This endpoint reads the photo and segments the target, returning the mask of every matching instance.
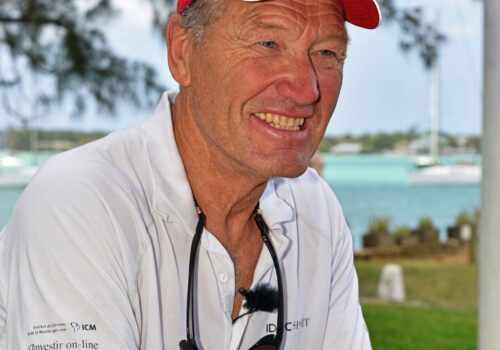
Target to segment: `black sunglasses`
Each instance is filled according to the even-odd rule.
[[[282,342],[284,326],[284,297],[281,272],[277,255],[268,234],[268,229],[262,217],[260,210],[257,205],[257,212],[254,218],[260,231],[263,240],[271,255],[276,272],[278,287],[278,310],[277,329],[276,334],[269,334],[260,339],[256,344],[252,346],[249,350],[279,350]],[[187,302],[187,339],[180,342],[180,350],[198,350],[195,338],[194,313],[194,283],[197,252],[199,245],[205,222],[205,216],[198,206],[197,209],[199,218],[194,237],[192,242],[190,256],[188,285]]]

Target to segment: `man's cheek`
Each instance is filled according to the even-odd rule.
[[[341,90],[342,84],[342,73],[334,74],[326,79],[320,79],[319,84],[321,102],[325,105],[326,109],[331,111],[330,114],[332,113],[336,105]]]

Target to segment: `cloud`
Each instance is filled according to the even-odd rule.
[[[152,19],[152,14],[150,6],[148,6],[146,1],[130,0],[125,1],[116,1],[114,5],[120,12],[120,20],[128,24],[133,27],[141,27],[143,28],[151,25]]]

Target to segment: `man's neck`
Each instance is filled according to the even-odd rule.
[[[196,202],[207,218],[205,227],[217,237],[226,247],[236,245],[244,241],[250,232],[255,231],[254,215],[256,206],[267,184],[267,178],[257,177],[250,174],[244,174],[238,169],[232,166],[226,156],[211,145],[205,143],[191,116],[186,114],[186,101],[182,101],[182,96],[172,108],[172,117],[176,142]]]

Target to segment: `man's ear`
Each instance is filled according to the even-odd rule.
[[[179,14],[174,14],[169,18],[166,29],[166,37],[168,53],[168,62],[171,74],[176,81],[182,86],[190,86],[190,78],[189,63],[191,50],[191,38],[186,29],[180,26],[179,24],[183,20]]]

